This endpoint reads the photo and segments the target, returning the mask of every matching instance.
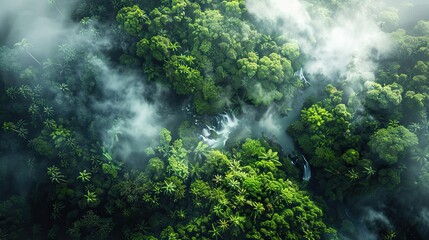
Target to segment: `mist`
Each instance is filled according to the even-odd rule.
[[[172,115],[170,119],[166,119],[160,113],[163,100],[162,96],[169,91],[158,85],[148,86],[145,85],[141,75],[136,72],[121,72],[102,60],[97,58],[92,58],[91,63],[100,73],[99,78],[106,98],[102,100],[93,100],[93,109],[97,111],[96,122],[99,123],[96,127],[100,132],[106,147],[111,150],[115,148],[116,153],[123,159],[128,159],[131,154],[142,154],[146,148],[157,144],[156,140],[162,127],[167,126],[169,121],[173,121],[176,117]]]
[[[283,32],[287,36],[299,42],[302,50],[309,58],[304,67],[305,72],[315,76],[320,75],[332,82],[340,80],[347,80],[347,76],[351,74],[351,71],[362,74],[368,74],[367,78],[373,78],[372,74],[377,67],[377,62],[382,57],[388,54],[392,46],[391,42],[387,34],[381,30],[374,13],[372,2],[365,1],[361,1],[351,9],[339,10],[333,14],[322,6],[319,8],[319,12],[310,12],[308,2],[295,0],[291,1],[281,1],[271,0],[269,1],[247,1],[247,7],[250,13],[263,22],[272,22],[277,31]]]
[[[16,1],[4,1],[0,3],[0,19],[1,23],[0,28],[0,43],[11,45],[20,41],[25,38],[32,45],[31,50],[37,58],[43,59],[51,55],[56,49],[61,41],[74,34],[74,29],[77,25],[71,24],[70,17],[76,3],[72,1],[62,2],[59,6],[57,2],[53,5],[48,4],[48,1],[40,0],[33,1],[21,0]],[[56,7],[61,8],[61,15],[56,9]]]

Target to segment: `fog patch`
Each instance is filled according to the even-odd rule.
[[[262,24],[269,22],[279,31],[288,37],[294,39],[299,43],[302,50],[308,57],[304,67],[306,72],[313,75],[322,75],[332,81],[336,81],[340,79],[345,79],[349,76],[350,72],[365,73],[367,75],[374,72],[377,67],[377,61],[382,57],[388,54],[392,46],[387,33],[383,32],[378,24],[374,12],[375,6],[371,5],[366,1],[362,1],[351,9],[342,9],[338,12],[332,13],[326,8],[315,6],[311,6],[315,11],[310,10],[310,4],[304,1],[296,0],[283,1],[277,0],[261,1],[249,0],[246,5],[250,13],[256,17]]]
[[[99,77],[104,97],[94,101],[94,108],[96,112],[99,127],[105,147],[121,157],[125,160],[132,154],[142,153],[146,147],[155,144],[154,139],[157,139],[162,126],[168,122],[159,113],[163,90],[160,86],[148,86],[144,84],[145,78],[136,73],[128,72],[124,73],[114,69],[106,62],[98,58],[92,58],[91,63],[100,73]]]

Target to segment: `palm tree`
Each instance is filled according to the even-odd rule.
[[[170,43],[170,44],[169,48],[173,51],[176,52],[180,47],[181,49],[181,47],[178,42],[174,42],[176,43]]]
[[[90,180],[91,178],[91,173],[89,172],[86,171],[88,170],[83,170],[85,171],[79,172],[79,176],[76,178],[82,180],[82,182],[85,182]]]
[[[86,199],[88,203],[93,203],[97,200],[97,196],[96,196],[95,192],[94,192],[87,190],[87,194],[84,195],[84,196]]]
[[[222,206],[221,206],[218,204],[214,206],[212,210],[214,214],[218,217],[222,216],[224,212]]]
[[[254,213],[254,219],[256,220],[257,217],[262,215],[262,214],[265,210],[264,205],[262,203],[258,202],[254,202],[251,204],[253,207],[253,211],[254,209],[253,215]]]
[[[303,235],[304,239],[309,240],[314,240],[317,238],[313,235],[315,234],[310,230],[306,229],[303,229],[304,237]]]
[[[265,160],[273,162],[276,166],[281,166],[281,164],[279,160],[278,152],[273,152],[272,149],[269,149],[268,152],[264,153],[261,153],[260,157],[259,155],[259,159]]]
[[[194,152],[194,160],[201,160],[203,156],[206,156],[209,151],[208,146],[208,145],[201,141],[200,141],[195,148],[193,152]]]
[[[63,13],[62,13],[58,7],[57,8],[56,0],[48,0],[48,4],[55,7],[61,16],[64,17]]]
[[[371,167],[373,166],[367,166],[369,167],[364,167],[364,173],[368,175],[368,177],[372,176],[377,172]]]
[[[350,178],[349,179],[353,181],[359,179],[359,175],[354,169],[351,169],[351,171],[350,169],[346,175]]]
[[[414,148],[414,150],[412,154],[412,159],[422,164],[429,161],[429,146],[426,146],[422,148],[418,147]]]
[[[383,240],[392,240],[396,238],[396,232],[392,230],[390,230],[384,235]]]
[[[219,222],[219,227],[222,231],[226,231],[228,229],[229,225],[229,224],[228,220],[224,219],[220,219]]]
[[[186,214],[184,210],[182,209],[178,210],[176,210],[174,214],[175,216],[176,217],[181,220],[184,220],[186,218]]]
[[[219,233],[221,233],[219,229],[212,224],[212,230],[209,230],[210,234],[211,232],[212,234],[211,236],[216,239],[218,239],[218,238],[221,234]]]
[[[25,127],[26,125],[25,121],[21,119],[15,124],[11,122],[4,122],[2,128],[3,130],[8,131],[12,131],[16,133],[20,137],[26,139],[28,132],[27,128]]]
[[[230,222],[232,227],[234,227],[238,228],[242,230],[244,229],[244,224],[246,221],[246,217],[244,216],[240,216],[239,213],[234,214],[236,215],[230,215],[229,218],[229,222]]]
[[[176,185],[174,182],[166,181],[164,181],[164,183],[165,185],[161,188],[164,189],[164,193],[168,195],[173,195],[176,191],[177,186]]]
[[[58,183],[63,182],[65,182],[64,177],[64,175],[62,175],[59,168],[54,165],[55,166],[49,167],[47,168],[47,172],[52,182],[54,182],[54,181]]]
[[[407,126],[409,127],[407,127],[410,131],[414,133],[418,133],[419,131],[420,129],[421,131],[422,126],[418,123],[413,123],[409,125]]]
[[[15,46],[22,50],[23,50],[28,54],[29,54],[30,57],[40,65],[42,64],[28,51],[29,46],[30,47],[32,47],[32,45],[30,44],[26,38],[23,38],[19,43],[15,43]]]

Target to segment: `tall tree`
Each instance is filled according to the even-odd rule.
[[[38,59],[34,57],[28,49],[29,48],[33,46],[28,42],[29,41],[25,38],[23,38],[19,43],[15,43],[15,46],[24,51],[35,61],[40,65],[41,64]]]

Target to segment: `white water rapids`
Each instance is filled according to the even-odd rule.
[[[227,114],[222,114],[218,120],[218,122],[219,130],[218,130],[214,127],[208,126],[208,125],[203,129],[202,134],[201,136],[204,142],[212,148],[216,148],[225,146],[231,132],[238,127],[239,123],[238,119],[234,116],[235,115],[230,116]]]

